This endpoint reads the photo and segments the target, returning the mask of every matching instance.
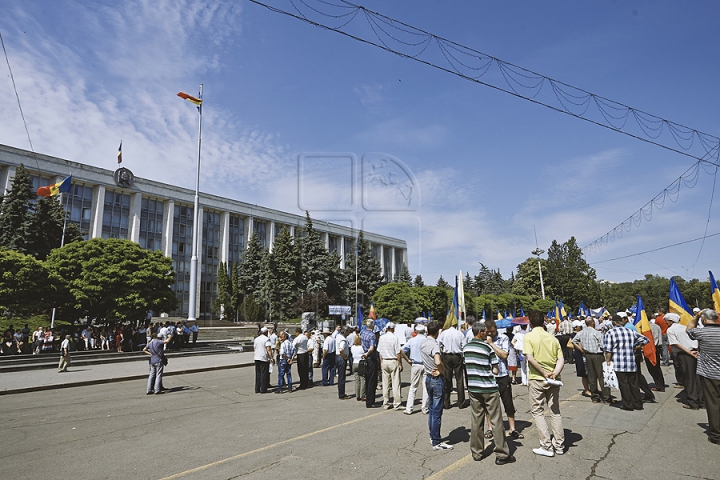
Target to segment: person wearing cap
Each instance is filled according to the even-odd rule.
[[[402,372],[401,353],[401,348],[398,338],[394,335],[395,325],[392,321],[386,325],[386,334],[380,336],[377,347],[380,360],[382,375],[383,408],[388,409],[393,408],[397,410],[401,408],[401,381],[400,373]],[[391,406],[389,397],[391,386],[393,395],[393,403]]]
[[[457,392],[457,406],[460,408],[465,408],[470,405],[465,403],[465,390],[464,371],[462,357],[462,349],[466,342],[465,336],[453,324],[451,327],[442,331],[439,335],[437,340],[442,352],[442,357],[444,365],[445,387],[444,409],[451,409],[450,397],[453,386],[453,377],[455,377]]]
[[[289,335],[285,330],[279,334],[280,340],[278,371],[278,387],[275,393],[282,394],[284,385],[287,385],[287,392],[292,393],[292,376],[291,367],[296,353],[293,344],[289,339]]]
[[[307,387],[311,389],[314,385],[314,371],[315,363],[314,359],[319,348],[314,337],[314,331],[309,331],[309,330],[304,333],[307,339],[308,359],[308,364]]]
[[[525,436],[516,430],[515,417],[516,410],[514,406],[512,387],[510,377],[508,361],[512,349],[509,338],[503,333],[499,332],[494,320],[489,319],[485,322],[486,337],[479,340],[485,341],[492,349],[498,360],[498,372],[494,374],[496,383],[498,388],[498,393],[508,419],[509,430],[508,435],[515,439],[523,439]],[[492,438],[494,434],[492,430],[485,431],[485,438]],[[467,358],[464,354],[464,361],[467,367]],[[491,427],[493,426],[492,419],[490,419]],[[468,383],[471,379],[468,375]],[[502,424],[502,417],[499,422]]]
[[[322,361],[322,386],[330,386],[334,384],[336,365],[335,356],[336,358],[336,344],[335,339],[327,326],[321,331],[324,338],[323,344]]]
[[[697,373],[700,379],[701,387],[704,396],[708,422],[708,438],[711,443],[720,444],[720,326],[718,322],[718,314],[714,310],[706,309],[698,313],[687,325],[687,332],[689,337],[698,342],[698,354]],[[696,327],[700,317],[705,326],[702,330]]]
[[[413,413],[414,402],[417,391],[422,382],[423,388],[421,410],[424,414],[428,414],[428,400],[427,393],[424,387],[425,375],[422,358],[421,349],[421,345],[426,337],[426,329],[424,325],[418,323],[415,327],[416,336],[412,337],[403,347],[402,352],[402,356],[411,366],[411,379],[409,392],[404,413],[409,415]]]
[[[433,450],[452,450],[453,446],[442,441],[441,432],[441,428],[445,387],[445,379],[443,375],[444,366],[439,345],[437,340],[440,329],[440,325],[437,322],[433,321],[427,325],[428,334],[421,344],[421,352],[426,379],[425,380],[425,388],[429,401],[428,424],[430,437]]]
[[[58,373],[67,372],[67,369],[70,365],[70,335],[66,335],[60,346],[60,352],[61,356],[58,367]]]
[[[673,349],[669,342],[670,342],[670,337],[669,335],[670,329],[674,324],[679,323],[680,319],[679,315],[671,312],[665,315],[664,319],[668,326],[666,332],[669,356],[672,360],[675,379],[674,388],[683,388],[682,371],[680,363],[677,359],[678,348]]]
[[[255,393],[267,393],[270,380],[269,366],[274,363],[269,337],[267,336],[268,330],[266,327],[261,327],[258,337],[254,340],[255,381]]]
[[[604,378],[602,365],[604,356],[603,349],[603,336],[595,327],[594,319],[588,317],[585,321],[585,328],[578,331],[572,341],[576,351],[581,352],[584,357],[587,372],[588,386],[593,403],[612,403],[610,395],[610,388],[604,385]]]
[[[361,343],[364,353],[363,357],[366,361],[366,372],[365,376],[366,384],[366,408],[372,408],[376,407],[375,402],[375,394],[377,386],[377,381],[379,362],[377,351],[377,338],[374,329],[374,322],[371,318],[366,321],[366,328],[360,331]]]
[[[637,368],[634,352],[636,347],[640,347],[648,343],[648,339],[644,336],[639,334],[636,329],[625,328],[626,319],[618,314],[612,316],[613,328],[604,335],[603,346],[605,353],[605,359],[608,365],[612,364],[616,373],[623,403],[622,410],[630,411],[643,409],[638,383]]]
[[[678,322],[673,323],[668,329],[668,341],[673,350],[676,355],[676,361],[679,367],[681,378],[681,382],[684,388],[686,395],[686,403],[682,406],[687,409],[697,410],[705,407],[704,395],[700,385],[700,380],[697,374],[698,352],[698,341],[693,339],[688,335],[687,328]],[[666,320],[671,315],[667,314]]]

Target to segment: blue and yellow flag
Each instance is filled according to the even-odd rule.
[[[674,278],[671,278],[670,282],[669,297],[669,311],[678,314],[680,317],[680,324],[687,325],[693,317],[692,311],[686,302]]]
[[[717,284],[711,271],[709,271],[710,279],[711,293],[714,304],[714,308],[716,312],[720,312],[720,290]]]
[[[657,359],[655,345],[648,317],[643,304],[642,298],[638,295],[637,298],[637,310],[635,322],[635,327],[639,333],[648,338],[649,342],[643,346],[643,351],[644,355],[654,367],[657,363]]]
[[[39,187],[36,192],[36,195],[45,197],[58,195],[60,193],[66,193],[70,192],[71,187],[72,175],[67,177],[63,181],[59,182],[52,185]]]

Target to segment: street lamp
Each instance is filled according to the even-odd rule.
[[[545,298],[545,293],[543,279],[541,266],[540,259],[540,255],[541,255],[546,252],[538,247],[530,253],[537,256],[538,265],[541,285],[542,297],[544,300]]]

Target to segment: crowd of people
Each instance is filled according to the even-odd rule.
[[[658,311],[650,321],[652,335],[641,335],[635,327],[634,313],[624,312],[599,318],[592,316],[557,321],[536,311],[530,312],[526,321],[512,328],[498,330],[494,320],[477,320],[469,316],[460,330],[454,325],[444,330],[437,322],[403,326],[403,333],[396,333],[396,325],[390,321],[381,332],[370,319],[361,327],[343,327],[275,332],[274,326],[262,327],[254,341],[255,393],[271,393],[270,375],[277,368],[276,395],[314,387],[313,370],[321,367],[323,386],[334,386],[337,375],[337,396],[341,401],[353,398],[345,392],[347,374],[354,375],[355,399],[367,407],[400,410],[409,415],[415,414],[415,404],[419,403],[421,412],[428,415],[428,426],[433,450],[448,450],[454,448],[441,437],[442,411],[456,406],[461,409],[470,407],[471,451],[474,460],[482,460],[486,441],[493,440],[496,465],[515,462],[507,442],[525,437],[516,429],[513,384],[528,388],[529,410],[539,435],[539,447],[532,450],[536,455],[552,457],[566,453],[560,402],[561,375],[566,363],[573,364],[583,386],[583,394],[594,403],[615,406],[624,411],[643,410],[643,403],[656,402],[654,392],[664,392],[666,387],[661,366],[673,364],[676,382],[673,387],[685,389],[682,398],[684,409],[707,409],[709,441],[720,445],[720,327],[715,310],[696,310],[694,320],[683,326],[677,314]],[[400,378],[404,362],[411,368],[409,391],[404,407]],[[608,376],[616,378],[621,399],[613,396],[607,383]],[[641,371],[644,362],[653,381],[648,383]],[[656,353],[649,356],[644,348],[652,340]],[[382,403],[376,402],[376,389],[382,390]],[[458,403],[450,403],[454,384]],[[296,386],[294,390],[292,365],[296,364]],[[503,422],[503,410],[507,420],[507,431]]]
[[[149,341],[153,331],[158,332],[164,338],[173,337],[167,348],[176,349],[197,343],[199,329],[195,323],[189,325],[185,322],[141,322],[136,325],[82,326],[63,326],[59,328],[39,327],[34,331],[30,330],[27,323],[22,329],[16,329],[11,325],[4,332],[3,341],[0,345],[0,355],[56,353],[61,352],[63,339],[69,339],[69,351],[111,350],[123,352],[141,351]]]

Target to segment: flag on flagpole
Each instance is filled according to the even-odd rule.
[[[463,323],[464,323],[466,311],[465,302],[464,289],[464,285],[463,280],[462,271],[459,272],[459,277],[456,276],[456,287],[458,291],[458,310],[456,314],[458,321],[458,328],[461,328]],[[460,279],[458,284],[458,278]]]
[[[43,186],[37,189],[36,194],[39,196],[46,197],[58,195],[60,193],[66,193],[70,192],[72,175],[67,177],[62,181],[52,185],[47,186]]]
[[[199,108],[202,104],[202,99],[187,94],[183,92],[178,92],[177,96],[186,100],[198,106]]]
[[[459,309],[458,300],[458,281],[456,276],[455,281],[456,281],[453,299],[452,304],[450,308],[443,328],[447,329],[458,324],[458,313]]]
[[[687,325],[693,317],[692,311],[686,302],[674,278],[671,278],[670,282],[669,297],[669,308],[670,312],[678,314],[680,317],[680,324]]]
[[[637,298],[637,310],[635,324],[636,329],[650,341],[647,344],[643,346],[643,351],[644,355],[654,367],[657,363],[657,360],[655,344],[650,326],[649,320],[643,304],[642,298],[638,295]]]
[[[374,304],[375,303],[371,302],[368,317],[369,318],[376,321],[377,317],[375,309]]]
[[[499,309],[497,309],[497,320],[501,320],[503,319],[502,314],[501,314]]]
[[[520,315],[521,317],[525,317],[525,313],[523,308],[521,305],[520,310]]]
[[[121,164],[122,162],[122,140],[121,140],[117,156],[118,164]]]
[[[485,309],[483,306],[482,313],[482,320],[485,321],[486,319],[486,314]]]
[[[363,320],[362,307],[359,305],[357,305],[357,320],[358,318],[357,326],[361,327],[362,329],[364,321]]]
[[[720,290],[717,284],[711,271],[709,271],[710,278],[711,294],[714,304],[714,308],[716,312],[720,312]]]

